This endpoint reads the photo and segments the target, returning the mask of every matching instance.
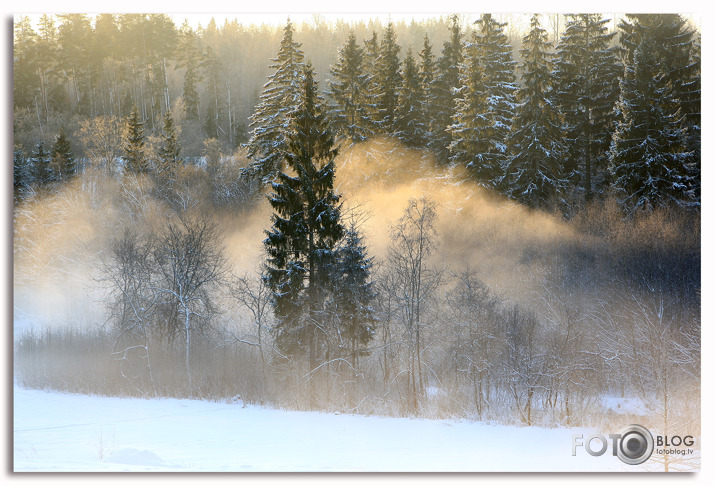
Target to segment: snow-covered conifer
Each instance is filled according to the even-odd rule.
[[[403,80],[399,95],[398,115],[395,124],[395,134],[407,145],[413,147],[423,147],[426,143],[429,129],[426,121],[425,104],[425,95],[418,67],[412,55],[409,51],[403,63],[402,79]]]
[[[43,185],[47,184],[53,180],[54,176],[50,162],[51,160],[50,155],[44,147],[44,143],[41,141],[37,143],[34,151],[33,151],[29,160],[32,168],[32,182],[33,182],[39,185]]]
[[[639,43],[633,54],[632,61],[627,64],[624,77],[621,83],[621,93],[618,105],[619,117],[610,152],[610,169],[619,202],[629,212],[641,209],[651,210],[657,207],[673,204],[686,207],[698,206],[696,164],[692,153],[687,150],[686,136],[681,110],[672,111],[673,86],[660,70],[658,57],[661,52],[655,38],[646,35]]]
[[[376,60],[375,73],[376,101],[376,124],[379,131],[385,134],[394,134],[398,108],[398,99],[402,81],[400,70],[401,63],[398,56],[400,47],[397,43],[394,25],[390,22],[387,26],[380,43],[379,54]]]
[[[359,357],[367,354],[365,347],[374,337],[376,320],[373,302],[376,297],[376,293],[371,275],[373,267],[373,258],[368,256],[366,247],[357,225],[354,222],[345,228],[345,235],[337,251],[333,286],[334,299],[338,313],[337,318],[341,336],[344,338],[347,354],[350,358],[353,369],[357,369]]]
[[[505,186],[510,196],[533,207],[548,205],[562,186],[562,169],[564,154],[562,116],[553,102],[552,96],[551,63],[546,31],[541,27],[538,15],[534,15],[531,20],[531,31],[523,38],[522,60],[522,74],[523,86],[517,91],[518,106],[509,139],[510,160],[506,176]]]
[[[370,113],[368,99],[368,76],[364,68],[364,50],[357,42],[354,32],[351,32],[347,42],[340,50],[336,64],[331,67],[331,78],[328,82],[328,95],[331,101],[330,113],[334,123],[336,132],[347,137],[354,142],[363,140],[372,135]]]
[[[470,43],[465,48],[465,56],[459,72],[459,87],[457,91],[455,111],[452,124],[449,128],[452,138],[450,146],[450,158],[454,163],[468,167],[479,181],[487,187],[497,187],[501,185],[508,160],[506,138],[510,130],[516,104],[514,94],[516,89],[515,76],[515,64],[512,58],[511,47],[504,31],[505,23],[499,23],[489,14],[484,14],[478,21]]]
[[[441,57],[437,60],[436,71],[430,96],[430,109],[428,113],[430,121],[430,135],[429,147],[437,156],[441,160],[446,161],[449,155],[449,146],[452,139],[448,127],[452,122],[452,116],[455,110],[454,90],[459,86],[459,67],[462,63],[463,57],[462,32],[457,15],[451,16],[450,39],[444,43]]]
[[[292,24],[288,20],[278,54],[270,68],[275,70],[264,86],[259,103],[250,119],[251,136],[247,145],[249,157],[255,161],[243,173],[248,176],[264,178],[269,181],[282,167],[288,148],[288,135],[290,130],[292,113],[298,107],[304,67],[303,63],[304,55],[300,48],[300,44],[294,41]]]
[[[283,354],[295,356],[307,356],[309,365],[313,369],[325,335],[318,331],[324,316],[320,313],[330,281],[330,272],[336,247],[343,235],[343,228],[340,222],[340,210],[339,197],[333,189],[337,151],[324,106],[313,78],[313,68],[308,64],[304,69],[299,105],[291,121],[287,138],[285,158],[288,171],[279,172],[272,184],[273,193],[268,198],[273,209],[272,228],[268,230],[264,245],[268,256],[265,269],[264,279],[272,294],[272,302],[277,322],[273,329],[276,343]]]
[[[424,95],[423,108],[422,108],[425,118],[427,144],[432,138],[432,120],[434,100],[434,83],[436,76],[436,71],[437,67],[428,35],[425,33],[423,48],[419,53],[419,73],[422,90]]]
[[[611,42],[614,35],[606,30],[609,19],[605,19],[599,14],[568,15],[565,31],[559,42],[554,64],[555,93],[554,97],[565,119],[565,140],[567,147],[565,165],[565,175],[571,184],[578,192],[583,191],[583,198],[588,201],[596,194],[601,194],[607,182],[607,153],[614,127],[614,109],[618,96],[618,81],[624,71],[618,60]]]

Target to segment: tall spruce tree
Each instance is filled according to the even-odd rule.
[[[620,35],[619,40],[624,49],[626,62],[633,63],[636,49],[645,38],[653,38],[658,55],[655,60],[659,71],[672,84],[674,96],[672,102],[677,104],[686,114],[693,110],[682,108],[699,99],[699,90],[694,92],[691,88],[691,84],[698,72],[698,68],[692,56],[695,40],[695,31],[689,27],[685,18],[677,14],[636,14],[627,16],[619,24]]]
[[[452,123],[452,117],[456,109],[454,92],[460,84],[460,67],[463,61],[463,35],[457,15],[451,16],[450,39],[444,43],[442,54],[437,62],[436,73],[432,87],[430,110],[428,114],[430,122],[430,138],[429,147],[437,156],[439,160],[447,161],[449,156],[449,146],[452,141],[451,134],[448,128]]]
[[[683,88],[687,90],[683,106],[686,118],[685,122],[688,132],[688,148],[693,154],[695,158],[697,178],[698,178],[697,199],[700,199],[700,185],[701,147],[701,42],[699,34],[693,45],[691,55],[693,68],[692,79],[686,83]]]
[[[395,123],[397,118],[398,100],[402,82],[400,70],[401,64],[399,56],[400,47],[397,42],[394,25],[389,22],[381,39],[378,56],[376,60],[375,73],[375,86],[376,124],[379,131],[384,134],[393,134],[395,130]]]
[[[51,148],[51,162],[59,181],[66,181],[74,177],[77,171],[76,161],[71,149],[71,145],[65,134],[64,130],[60,130]]]
[[[264,242],[267,255],[264,277],[267,287],[272,291],[272,303],[277,322],[273,329],[276,343],[283,354],[296,357],[306,357],[311,370],[315,369],[319,352],[326,338],[319,330],[326,316],[321,311],[325,304],[335,257],[335,250],[344,233],[340,220],[339,196],[333,191],[337,150],[334,146],[334,139],[316,83],[313,79],[313,68],[309,65],[304,68],[300,90],[300,100],[289,127],[285,157],[288,171],[278,173],[272,185],[273,192],[268,199],[274,211],[271,227]]]
[[[127,170],[134,173],[145,173],[149,172],[149,162],[145,152],[145,139],[143,123],[139,118],[138,110],[136,108],[132,111],[126,123],[126,130],[124,148],[124,154]]]
[[[424,97],[423,108],[423,112],[425,117],[427,144],[432,138],[432,118],[434,107],[434,83],[436,76],[436,64],[428,35],[425,34],[422,50],[419,53],[419,76]]]
[[[655,37],[644,36],[640,41],[625,69],[625,75],[621,83],[621,93],[618,105],[619,117],[610,152],[610,169],[619,202],[627,211],[650,210],[662,206],[675,205],[683,207],[699,207],[697,163],[692,152],[688,151],[682,111],[672,109],[676,103],[674,86],[663,73],[661,60],[662,50]]]
[[[530,31],[523,39],[521,54],[522,58],[522,86],[517,93],[518,105],[508,143],[511,154],[505,186],[508,195],[521,202],[536,207],[549,205],[564,184],[562,173],[565,150],[563,143],[563,123],[562,116],[552,99],[553,93],[552,89],[550,43],[547,42],[547,32],[541,27],[538,15],[533,15],[530,24]]]
[[[505,23],[499,23],[489,14],[485,14],[476,22],[477,28],[473,34],[471,43],[465,48],[465,57],[459,72],[460,85],[457,93],[453,124],[448,128],[452,138],[450,145],[451,159],[456,164],[466,166],[481,183],[488,187],[500,187],[507,167],[508,159],[506,139],[510,129],[516,103],[514,96],[516,88],[515,71],[515,64],[512,58],[511,47],[504,31]]]
[[[700,175],[700,104],[701,100],[700,81],[700,65],[697,41],[697,36],[684,17],[677,14],[638,14],[626,16],[619,24],[620,35],[619,39],[623,48],[625,61],[633,64],[635,53],[644,39],[652,39],[655,51],[654,61],[658,67],[653,69],[671,86],[672,93],[665,102],[667,112],[673,114],[679,112],[682,116],[681,125],[686,131],[686,142],[687,150],[693,153],[695,173],[693,182],[697,187],[695,192],[699,193]]]
[[[377,68],[378,66],[377,62],[380,52],[379,48],[380,46],[377,32],[373,31],[371,37],[364,41],[365,48],[364,64],[364,71],[367,75],[366,83],[367,87],[365,98],[365,104],[367,115],[370,121],[370,128],[373,134],[378,130],[377,122],[378,118],[377,100],[378,100]]]
[[[410,51],[403,62],[402,83],[398,100],[398,113],[394,125],[394,134],[408,146],[413,147],[422,147],[426,145],[429,130],[424,109],[425,105],[425,95],[418,67]]]
[[[470,40],[464,44],[464,60],[459,66],[459,76],[458,87],[455,91],[455,103],[453,117],[453,123],[447,127],[446,133],[451,141],[448,146],[450,154],[450,160],[454,163],[471,168],[475,162],[475,158],[488,150],[486,139],[480,134],[487,128],[488,120],[484,117],[478,117],[477,114],[483,112],[487,103],[483,69],[479,47],[477,31],[473,31]]]
[[[565,30],[558,45],[554,66],[555,90],[555,99],[565,118],[565,139],[567,147],[565,175],[577,192],[582,192],[585,201],[589,201],[594,195],[602,193],[608,181],[607,172],[608,149],[614,128],[614,110],[619,91],[618,81],[622,75],[623,69],[617,58],[615,48],[611,45],[614,34],[607,31],[608,19],[604,19],[601,14],[579,14],[568,16]]]
[[[157,171],[166,181],[170,183],[176,180],[177,173],[180,160],[181,147],[178,138],[178,134],[171,111],[167,111],[164,117],[163,131],[161,143],[158,154],[159,158]]]
[[[368,98],[368,76],[364,68],[364,50],[357,42],[354,32],[351,32],[347,42],[340,50],[336,64],[331,67],[331,78],[328,82],[328,95],[331,101],[330,114],[335,125],[335,131],[355,142],[364,140],[372,135]]]
[[[373,258],[369,257],[361,234],[356,224],[352,222],[345,230],[344,237],[337,251],[333,284],[332,288],[337,311],[337,318],[340,334],[344,338],[345,354],[350,357],[352,368],[357,371],[359,357],[367,355],[366,345],[374,338],[375,332],[376,318],[373,303],[377,296],[371,274],[374,263]]]
[[[691,60],[692,70],[691,75],[687,81],[683,83],[683,90],[685,93],[683,97],[684,103],[684,112],[687,117],[686,121],[688,125],[699,125],[701,120],[701,79],[702,73],[701,58],[702,42],[699,32],[691,48]]]
[[[270,67],[274,71],[263,88],[259,103],[250,119],[251,136],[247,145],[249,157],[255,161],[243,172],[245,176],[262,178],[267,182],[282,168],[288,149],[288,138],[291,128],[291,118],[300,101],[304,69],[303,61],[304,55],[300,48],[300,44],[293,40],[293,26],[288,20],[277,56]]]

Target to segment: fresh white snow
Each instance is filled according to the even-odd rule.
[[[592,458],[581,449],[575,458],[571,453],[572,433],[594,434],[595,430],[504,426],[466,421],[373,417],[278,410],[255,406],[194,400],[111,398],[24,389],[14,385],[14,471],[33,471],[229,472],[256,471],[286,472],[389,471],[635,471],[640,467],[627,466],[611,455]]]

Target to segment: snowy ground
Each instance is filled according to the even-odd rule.
[[[612,456],[591,457],[582,450],[575,458],[571,454],[572,433],[593,434],[593,430],[530,428],[499,426],[463,421],[386,418],[275,410],[261,407],[190,400],[164,399],[151,400],[95,397],[24,389],[14,386],[14,471],[168,471],[173,472],[312,471],[634,471],[639,467],[627,466]]]

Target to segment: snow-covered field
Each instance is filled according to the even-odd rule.
[[[582,450],[575,458],[571,453],[572,433],[592,434],[594,430],[509,427],[464,421],[388,418],[277,410],[261,407],[193,400],[108,398],[24,389],[14,386],[14,471],[131,471],[135,472],[162,471],[167,472],[322,471],[634,471],[639,467],[627,466],[611,455],[591,457]]]

